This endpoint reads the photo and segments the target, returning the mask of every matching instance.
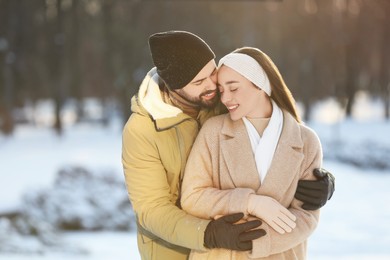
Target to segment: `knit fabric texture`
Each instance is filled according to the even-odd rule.
[[[214,59],[215,55],[207,43],[198,36],[189,32],[183,31],[169,31],[152,34],[149,38],[149,46],[153,62],[157,69],[157,72],[171,90],[182,88],[192,81],[207,63]]]

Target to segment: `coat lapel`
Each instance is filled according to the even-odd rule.
[[[221,132],[220,142],[221,148],[221,161],[225,163],[227,170],[221,170],[221,174],[225,175],[220,177],[222,188],[231,187],[250,188],[254,190],[258,189],[260,185],[259,175],[257,171],[253,154],[249,138],[244,124],[242,120],[232,121],[228,115],[226,115]]]
[[[284,123],[282,133],[269,170],[265,178],[263,183],[259,189],[257,194],[261,194],[271,196],[277,200],[280,200],[284,193],[290,186],[297,174],[300,170],[300,167],[304,158],[303,149],[303,142],[301,138],[300,128],[299,125],[289,113],[284,112]]]
[[[265,178],[263,183],[261,184],[250,142],[245,126],[242,120],[232,121],[228,115],[225,117],[220,137],[221,153],[221,162],[225,163],[227,170],[221,170],[220,173],[221,188],[235,187],[248,188],[252,188],[259,194],[271,196],[277,200],[280,200],[284,193],[290,186],[299,171],[304,158],[303,149],[303,143],[301,136],[299,124],[295,120],[289,113],[284,112],[284,124],[280,139],[278,144],[268,173]]]

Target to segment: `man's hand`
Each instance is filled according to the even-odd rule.
[[[211,221],[208,225],[205,231],[204,237],[204,241],[205,247],[210,248],[223,248],[232,250],[243,251],[247,251],[252,249],[252,240],[262,237],[266,234],[265,230],[261,229],[251,230],[258,227],[263,223],[259,220],[254,220],[239,224],[234,224],[244,217],[244,213],[234,213],[236,214],[227,215]]]
[[[299,180],[297,190],[295,194],[295,198],[305,203],[301,207],[306,210],[315,210],[320,208],[325,205],[327,201],[331,198],[335,189],[335,177],[331,173],[326,170],[322,168],[317,168],[312,171],[317,178],[316,181],[303,180]]]

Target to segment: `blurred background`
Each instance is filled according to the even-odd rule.
[[[147,37],[154,32],[170,30],[187,30],[200,36],[209,44],[219,58],[238,47],[251,46],[259,48],[269,55],[278,67],[295,98],[304,121],[318,133],[324,149],[324,167],[336,175],[336,193],[324,208],[319,226],[309,241],[309,259],[390,259],[389,189],[390,179],[390,44],[390,0],[255,0],[247,1],[213,0],[0,0],[0,259],[95,259],[139,259],[136,246],[134,216],[126,193],[121,165],[121,130],[130,114],[130,100],[145,75],[152,66]]]

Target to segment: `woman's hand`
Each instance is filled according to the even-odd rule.
[[[281,204],[271,197],[259,195],[251,194],[249,198],[248,205],[248,213],[262,219],[263,220],[276,231],[281,234],[283,234],[286,232],[291,232],[296,226],[296,216],[292,214],[289,210],[282,206]]]

